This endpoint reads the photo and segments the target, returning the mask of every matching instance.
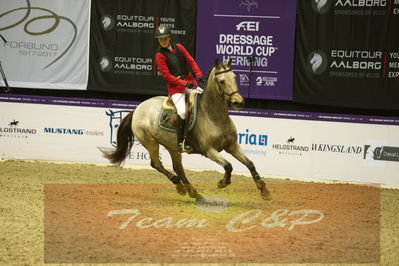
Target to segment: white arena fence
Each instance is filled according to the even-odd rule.
[[[399,119],[378,117],[265,110],[245,109],[241,111],[231,111],[230,114],[237,128],[238,134],[236,139],[262,175],[288,176],[296,178],[311,178],[368,183],[373,183],[397,186],[399,182],[397,174],[399,170]],[[19,159],[107,164],[97,147],[112,148],[115,142],[117,128],[122,118],[139,104],[134,102],[88,99],[28,96],[18,95],[0,95],[0,154],[2,159]],[[219,165],[201,155],[183,155],[185,168],[211,170],[223,170]],[[149,165],[149,154],[139,143],[135,143],[125,166]],[[235,172],[244,173],[248,171],[242,164],[223,151],[224,156],[232,163]],[[171,168],[171,159],[166,150],[161,147],[160,156],[165,166]]]

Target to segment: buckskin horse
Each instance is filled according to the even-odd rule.
[[[224,188],[231,183],[231,174],[233,169],[231,163],[224,159],[220,153],[223,149],[229,153],[248,168],[259,191],[262,198],[266,200],[270,199],[270,194],[264,182],[259,175],[252,161],[248,159],[237,142],[237,130],[228,113],[229,103],[233,109],[238,110],[244,106],[244,99],[239,93],[235,75],[231,68],[231,60],[220,64],[217,59],[209,74],[205,89],[199,102],[197,118],[193,129],[187,134],[195,153],[201,154],[221,165],[225,171],[224,176],[218,183],[218,188]],[[103,156],[108,159],[114,164],[121,165],[129,154],[136,137],[148,151],[151,158],[151,166],[168,177],[174,183],[179,194],[184,195],[188,192],[189,196],[198,200],[202,199],[201,195],[197,192],[187,179],[182,163],[182,157],[177,148],[176,133],[160,129],[159,122],[159,117],[163,109],[163,102],[166,96],[157,96],[143,102],[123,119],[118,129],[117,136],[117,149],[107,151],[102,149]],[[163,145],[170,153],[176,175],[165,169],[159,158],[159,145]]]

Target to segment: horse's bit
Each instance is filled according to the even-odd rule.
[[[218,85],[219,89],[218,91],[219,91],[218,95],[225,100],[231,102],[231,98],[234,94],[238,93],[238,90],[234,91],[230,93],[226,93],[222,88],[219,82],[216,78],[215,79]],[[217,72],[216,71],[215,75],[216,76],[220,74],[226,73],[232,71],[231,68],[229,68],[223,71]],[[224,96],[226,96],[229,98],[226,100],[226,99]]]

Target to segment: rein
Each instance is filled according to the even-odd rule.
[[[226,93],[221,87],[220,83],[219,82],[216,78],[217,74],[218,75],[232,71],[231,68],[229,68],[223,71],[220,71],[215,73],[215,77],[216,83],[217,83],[219,88],[218,91],[219,91],[218,94],[220,97],[227,101],[231,101],[231,97],[235,94],[238,93],[238,90],[234,91],[230,93]],[[227,100],[223,97],[226,96],[230,97]]]

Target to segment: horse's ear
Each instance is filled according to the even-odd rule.
[[[215,59],[214,64],[214,68],[218,70],[220,68],[219,61],[218,59]]]
[[[232,59],[230,58],[227,62],[226,64],[228,68],[229,67],[230,67],[232,63]]]

